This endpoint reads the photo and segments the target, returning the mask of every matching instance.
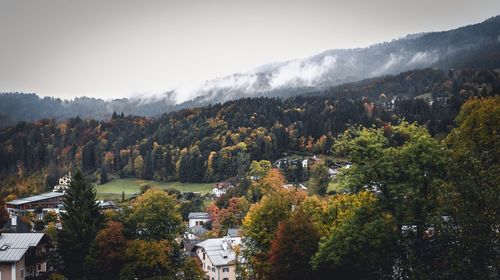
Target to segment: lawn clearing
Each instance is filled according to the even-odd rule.
[[[140,184],[146,183],[153,187],[161,189],[174,189],[178,190],[182,192],[201,192],[202,195],[211,192],[213,187],[213,183],[192,183],[170,182],[162,182],[138,179],[136,178],[129,178],[125,179],[118,179],[114,180],[102,185],[97,186],[97,193],[99,197],[110,197],[115,198],[115,196],[119,194],[120,198],[123,191],[127,197],[135,193],[140,193]]]

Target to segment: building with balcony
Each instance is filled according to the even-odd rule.
[[[47,262],[47,255],[48,249],[52,246],[50,238],[45,233],[2,233],[0,236],[0,279],[5,280],[21,280],[26,278],[37,279],[42,279],[48,273],[49,269]]]

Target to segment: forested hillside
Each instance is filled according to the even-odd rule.
[[[453,120],[464,100],[474,96],[490,96],[500,93],[500,75],[494,71],[458,71],[446,73],[430,69],[410,72],[396,76],[343,86],[308,97],[301,96],[288,99],[260,98],[243,99],[200,108],[188,109],[166,114],[157,119],[119,114],[114,114],[109,121],[75,118],[60,123],[50,118],[32,123],[23,122],[0,131],[0,171],[2,175],[2,193],[6,195],[11,192],[21,194],[41,191],[42,186],[52,186],[58,176],[77,167],[96,178],[109,176],[132,177],[162,180],[177,180],[193,182],[211,182],[226,179],[247,168],[252,160],[276,159],[290,151],[329,154],[336,136],[352,125],[383,127],[388,124],[397,124],[402,120],[415,121],[427,127],[434,136],[441,137],[453,127]]]
[[[14,93],[0,93],[0,128],[7,126],[14,125],[19,121],[34,121],[46,118],[53,118],[61,121],[78,116],[85,118],[93,118],[98,120],[109,119],[114,111],[119,112],[128,112],[131,114],[145,116],[158,116],[165,112],[173,110],[175,103],[172,96],[167,93],[161,96],[145,98],[142,97],[117,99],[106,101],[102,99],[83,97],[70,100],[64,100],[59,98],[47,97],[42,98],[33,93],[31,94],[12,92]]]

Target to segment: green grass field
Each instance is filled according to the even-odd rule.
[[[126,197],[130,197],[132,194],[140,192],[140,184],[146,183],[156,188],[165,189],[174,189],[178,190],[182,192],[201,192],[202,195],[211,192],[213,187],[213,183],[192,183],[170,182],[165,182],[151,181],[133,178],[128,178],[126,179],[118,179],[114,180],[102,185],[97,186],[96,190],[99,198],[102,199],[117,199],[121,198],[122,191],[125,193]]]
[[[328,193],[330,191],[333,191],[340,192],[341,190],[339,183],[335,180],[331,180],[329,183],[329,185],[327,189]]]

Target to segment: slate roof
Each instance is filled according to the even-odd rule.
[[[228,236],[233,237],[241,237],[241,234],[240,229],[236,228],[229,228],[227,234]]]
[[[64,193],[54,192],[47,192],[49,193],[45,193],[29,197],[18,199],[17,199],[7,202],[7,204],[14,205],[21,205],[23,204],[35,202],[47,199],[54,198],[62,196],[64,196]]]
[[[118,208],[117,204],[112,201],[100,201],[99,203],[99,207],[102,208]]]
[[[45,233],[2,233],[0,236],[0,262],[15,262],[19,261],[30,247],[37,246],[43,237]]]
[[[209,214],[205,212],[190,212],[188,215],[188,219],[209,219]]]
[[[184,239],[182,242],[182,246],[189,256],[195,257],[196,255],[196,254],[193,250],[193,248],[199,243],[203,241],[199,239],[190,240]]]
[[[205,235],[205,234],[209,231],[201,226],[194,226],[190,228],[189,231],[190,232],[195,235],[199,237],[201,237]]]
[[[195,247],[200,247],[204,249],[206,253],[213,265],[218,266],[222,266],[226,265],[233,264],[236,258],[236,255],[234,251],[231,247],[235,245],[239,245],[241,242],[241,238],[237,237],[238,238],[229,238],[220,238],[208,239],[195,245]],[[231,245],[224,247],[223,245],[224,241],[226,241]]]

